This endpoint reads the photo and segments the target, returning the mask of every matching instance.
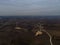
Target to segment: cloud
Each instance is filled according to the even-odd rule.
[[[45,15],[43,14],[47,15],[45,14],[49,15],[52,14],[50,15],[55,14],[57,14],[55,15],[60,14],[59,11],[60,13],[60,0],[0,0],[0,15]]]

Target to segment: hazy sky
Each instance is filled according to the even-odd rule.
[[[0,0],[0,15],[60,15],[60,0]]]

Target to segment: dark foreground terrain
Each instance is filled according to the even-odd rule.
[[[57,32],[57,31],[60,31],[60,17],[59,16],[45,16],[43,17],[43,16],[0,16],[0,45],[50,45],[50,42],[49,42],[49,36],[44,31],[42,35],[35,36],[36,31],[38,31],[39,30],[37,26],[37,24],[39,24],[39,23],[44,24],[42,25],[44,27],[45,30],[49,31],[50,34],[52,35],[52,41],[54,45],[60,45],[60,33]],[[50,33],[51,32],[53,31],[53,33]],[[55,31],[56,31],[56,32]],[[58,33],[58,34],[57,33]]]

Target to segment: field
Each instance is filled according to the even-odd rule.
[[[50,35],[51,33],[53,45],[60,45],[59,41],[60,43],[60,17],[58,16],[0,16],[0,45],[50,45],[50,41],[49,43],[50,39],[49,41],[49,36],[44,32],[40,35],[35,36],[36,32],[38,31],[43,27],[43,29],[49,32]],[[42,27],[40,27],[40,23],[42,26]]]

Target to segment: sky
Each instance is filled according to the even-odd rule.
[[[2,16],[7,15],[60,15],[60,0],[0,0],[0,15],[4,15]]]

